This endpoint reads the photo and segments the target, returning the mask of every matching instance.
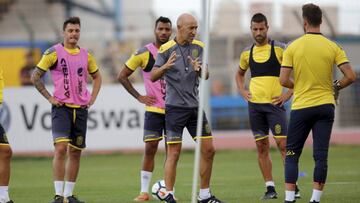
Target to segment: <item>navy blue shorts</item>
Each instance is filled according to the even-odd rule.
[[[188,131],[194,140],[196,138],[197,120],[198,112],[198,108],[186,108],[171,106],[166,106],[165,114],[166,126],[166,141],[168,144],[177,143],[181,143],[182,139],[183,129],[186,127]],[[203,122],[202,129],[201,138],[212,138],[211,130],[204,111],[203,111]]]
[[[152,141],[157,140],[161,140],[163,137],[163,133],[165,133],[165,114],[156,113],[154,112],[150,112],[146,111],[145,113],[144,126],[144,134],[143,138],[144,142]]]
[[[328,150],[329,146],[330,137],[334,120],[334,110],[335,108],[333,104],[325,104],[319,106],[306,108],[297,110],[292,110],[290,117],[288,134],[286,147],[287,151],[301,152],[305,142],[311,130],[312,130],[313,140],[313,150]]]
[[[8,139],[7,138],[6,133],[2,125],[0,123],[0,145],[9,145]]]
[[[86,136],[87,126],[88,110],[84,108],[71,108],[64,105],[59,107],[52,106],[52,132],[54,143],[63,142],[69,142],[69,146],[79,149],[84,149],[86,146]]]
[[[257,141],[268,137],[269,133],[270,128],[274,138],[286,138],[287,130],[286,110],[283,106],[281,107],[277,105],[269,104],[265,104],[253,103],[249,102],[248,104],[250,125],[255,139]]]

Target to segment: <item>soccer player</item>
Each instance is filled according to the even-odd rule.
[[[151,80],[155,81],[164,76],[166,84],[165,111],[166,129],[167,157],[165,164],[165,183],[167,191],[166,203],[177,203],[173,196],[173,189],[175,184],[177,163],[181,152],[182,142],[182,133],[185,126],[195,141],[197,139],[196,134],[198,107],[198,93],[199,77],[201,77],[201,61],[202,57],[204,44],[200,41],[193,39],[195,38],[198,26],[196,19],[191,14],[181,14],[177,20],[177,31],[176,38],[161,46],[156,60],[154,68],[151,73]],[[200,182],[200,191],[198,199],[198,203],[220,203],[222,202],[210,193],[210,181],[215,150],[213,144],[211,131],[207,120],[204,113],[201,141]],[[206,75],[202,76],[208,79],[209,73],[206,67]]]
[[[63,43],[58,43],[47,50],[38,64],[32,75],[32,79],[33,83],[37,89],[49,102],[52,106],[52,132],[55,150],[53,161],[53,172],[54,178],[55,196],[52,202],[57,203],[67,202],[70,203],[84,203],[73,195],[73,191],[78,174],[80,165],[81,152],[85,147],[88,114],[88,110],[94,103],[101,87],[101,76],[93,56],[85,49],[77,45],[80,37],[80,19],[77,17],[71,17],[63,23],[63,34],[64,38]],[[54,91],[52,96],[48,91],[40,79],[49,69],[54,85]],[[93,80],[93,86],[91,94],[87,88],[87,78],[90,73]]]
[[[5,131],[2,125],[0,123],[0,203],[14,203],[12,202],[14,201],[10,200],[8,192],[10,176],[10,162],[12,155],[12,151],[8,141],[7,138]],[[3,101],[3,90],[4,86],[3,73],[2,67],[0,65],[0,108]]]
[[[245,48],[241,54],[240,58],[239,69],[236,75],[236,81],[240,92],[244,99],[248,101],[249,117],[251,127],[256,144],[258,155],[258,162],[265,184],[267,190],[261,199],[277,199],[277,194],[275,188],[275,184],[272,175],[272,163],[269,152],[270,146],[268,137],[270,128],[282,157],[283,161],[285,157],[286,134],[287,130],[286,111],[283,104],[290,99],[292,95],[292,90],[290,89],[284,94],[279,81],[279,77],[283,51],[285,44],[268,38],[267,33],[269,28],[266,16],[261,13],[257,13],[252,16],[250,29],[255,43]],[[245,89],[245,73],[249,68],[251,72],[250,90]],[[297,195],[299,198],[299,191]]]
[[[140,195],[135,198],[134,201],[147,201],[151,198],[148,192],[154,168],[154,158],[158,148],[159,141],[162,140],[165,129],[165,83],[163,79],[161,79],[153,83],[150,79],[150,74],[156,59],[157,53],[160,46],[168,41],[172,33],[172,24],[169,18],[163,17],[159,17],[156,21],[154,30],[155,38],[155,42],[146,45],[134,53],[124,66],[118,76],[118,80],[131,95],[141,103],[145,104],[146,106],[143,141],[145,142],[145,149],[140,176],[141,178],[141,186]],[[142,95],[133,87],[128,78],[138,67],[141,67],[146,91],[146,95]]]
[[[334,95],[334,90],[337,91],[346,87],[355,81],[356,76],[343,49],[338,45],[321,34],[320,27],[322,20],[322,12],[318,5],[311,4],[305,4],[302,8],[303,23],[305,34],[290,43],[284,52],[280,76],[280,81],[282,86],[294,89],[294,97],[291,110],[286,148],[285,169],[285,180],[286,190],[285,203],[295,202],[295,186],[298,176],[298,164],[304,144],[310,131],[312,131],[313,141],[313,157],[315,162],[315,166],[313,176],[313,193],[310,202],[315,203],[319,202],[325,185],[328,165],[327,166],[329,143],[334,117],[335,102]],[[343,74],[343,77],[333,85],[333,65],[336,64]],[[290,75],[293,70],[293,79],[290,79]]]

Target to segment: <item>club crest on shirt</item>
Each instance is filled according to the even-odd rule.
[[[199,56],[199,52],[198,49],[194,49],[191,51],[191,55],[193,58],[197,58]]]

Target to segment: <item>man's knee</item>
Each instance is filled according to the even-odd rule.
[[[167,159],[177,161],[179,159],[181,151],[181,145],[179,144],[169,144],[167,147]]]
[[[0,147],[0,153],[4,160],[5,159],[11,159],[12,155],[12,152],[11,147],[7,146],[3,146],[5,147]]]
[[[215,155],[216,151],[213,145],[213,143],[208,140],[205,142],[204,143],[202,147],[202,155],[207,159],[213,159],[213,158]]]
[[[260,140],[256,141],[256,144],[259,157],[260,156],[267,156],[269,153],[269,144],[268,139],[262,139],[264,140]]]
[[[277,145],[280,150],[285,151],[286,147],[286,139],[284,138],[280,138],[276,139],[276,141]]]
[[[56,143],[55,146],[55,152],[54,152],[56,157],[65,157],[67,152],[67,148],[68,146],[67,142],[59,142],[61,143]]]
[[[296,165],[299,161],[300,156],[302,152],[303,151],[298,150],[294,150],[288,149],[286,151],[285,163],[289,163],[291,164],[296,163]]]
[[[69,157],[72,158],[80,158],[82,150],[74,148],[75,147],[69,147]]]
[[[159,141],[149,141],[151,142],[146,142],[145,145],[145,156],[154,156],[156,154],[158,147],[158,145]]]

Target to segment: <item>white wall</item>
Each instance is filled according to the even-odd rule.
[[[143,132],[144,106],[129,95],[121,85],[110,85],[102,87],[95,105],[89,110],[89,114],[87,140],[87,149],[92,150],[125,150],[142,149],[144,145],[142,140]],[[4,90],[4,99],[5,105],[9,107],[8,110],[2,108],[1,120],[8,123],[7,128],[8,138],[14,153],[39,152],[48,152],[53,150],[53,144],[51,132],[51,116],[50,112],[51,106],[37,91],[34,87],[26,87],[24,88],[10,88]],[[183,146],[186,148],[191,148],[195,145],[188,134],[184,138]],[[143,85],[139,85],[135,88],[144,92]],[[161,143],[160,147],[165,146]]]

